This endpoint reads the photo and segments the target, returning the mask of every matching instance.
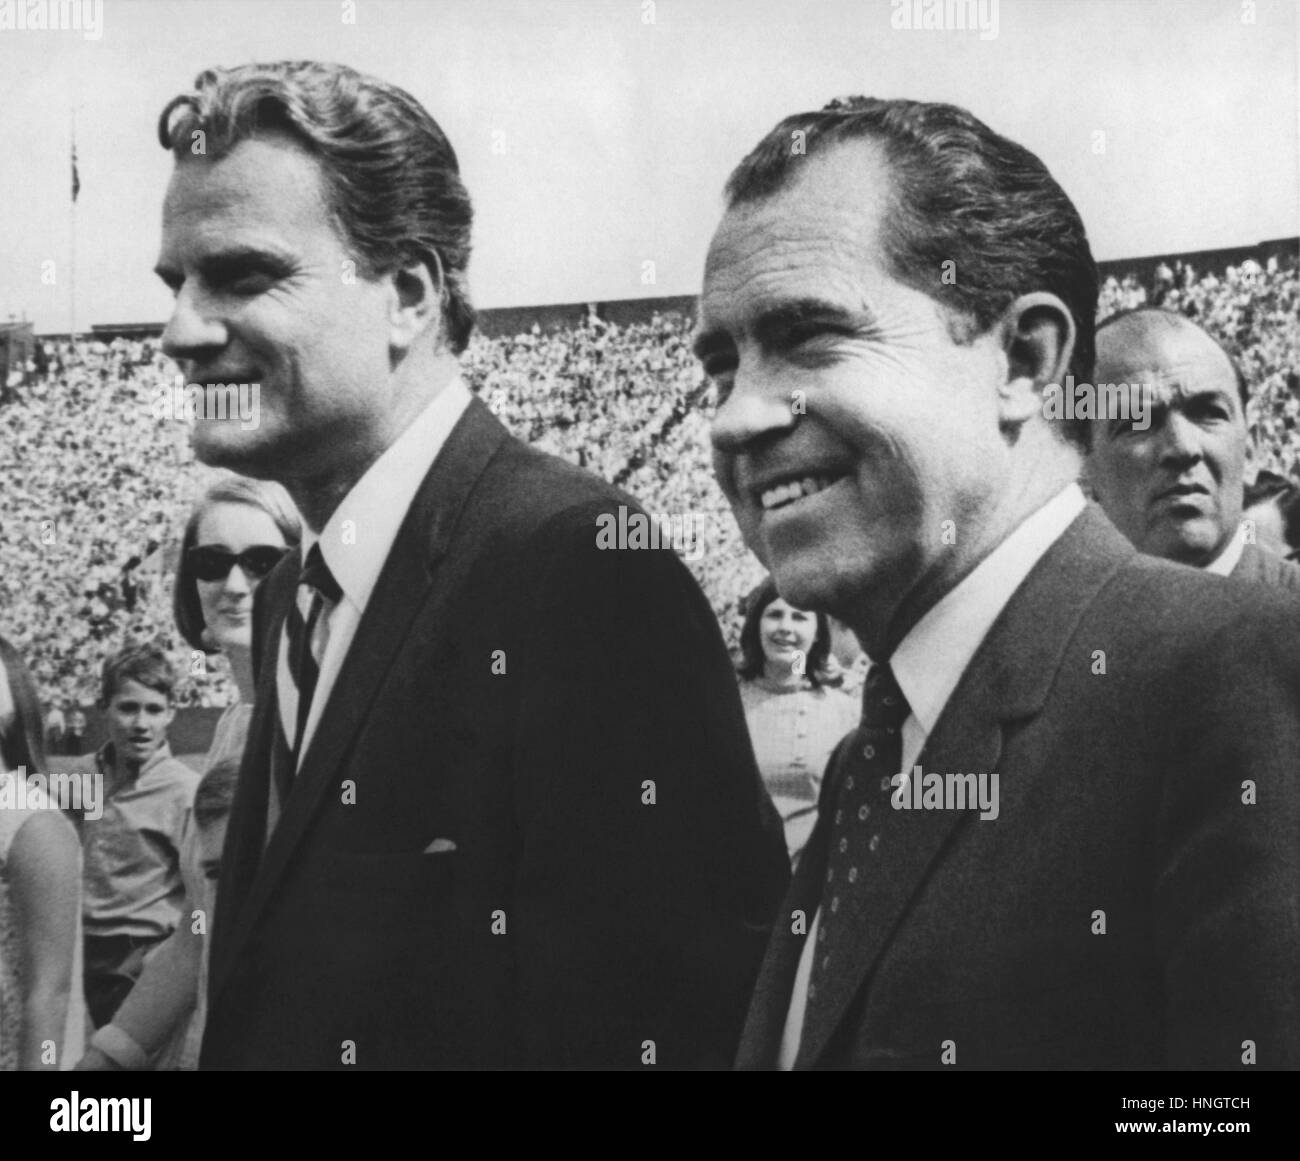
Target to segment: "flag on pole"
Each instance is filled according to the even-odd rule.
[[[74,142],[71,149],[71,196],[74,203],[77,199],[80,188],[80,183],[77,165],[77,158],[75,144]]]

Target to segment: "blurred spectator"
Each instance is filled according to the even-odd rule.
[[[834,617],[829,617],[831,647],[827,668],[839,679],[835,684],[841,692],[856,697],[861,689],[870,665],[870,659],[863,649],[857,637],[845,623]]]
[[[65,741],[65,751],[67,755],[78,756],[83,754],[85,734],[87,727],[87,721],[86,716],[79,705],[74,705],[68,719],[68,723]]]
[[[64,753],[66,722],[61,706],[56,699],[50,706],[46,719],[45,733],[47,754],[54,755],[60,755]]]
[[[1285,559],[1294,560],[1300,552],[1300,486],[1272,472],[1261,471],[1255,481],[1246,491],[1244,517],[1258,546]]]

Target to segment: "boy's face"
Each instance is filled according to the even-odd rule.
[[[143,766],[166,742],[166,731],[174,715],[174,710],[165,694],[147,687],[132,679],[128,679],[119,686],[108,705],[106,714],[109,736],[119,760],[132,767]]]

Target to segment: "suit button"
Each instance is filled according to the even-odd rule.
[[[824,942],[826,938],[827,933],[825,927],[819,927],[818,934],[818,942]]]
[[[876,751],[873,745],[867,744],[863,749],[863,756],[868,760],[875,758]]]
[[[872,836],[869,842],[869,850],[874,853],[877,849],[879,845],[879,834]]]
[[[810,983],[807,990],[807,995],[809,1000],[814,1000],[816,996],[816,989],[815,984]]]
[[[882,777],[880,784],[880,789],[886,792],[890,790],[892,783],[891,777]]]
[[[828,869],[826,876],[827,883],[830,883],[833,879],[833,869]]]
[[[838,849],[839,849],[840,853],[846,853],[848,844],[847,838],[842,838],[840,841]]]
[[[837,826],[842,823],[843,813],[842,809],[837,809],[836,813],[834,817],[834,822]]]
[[[855,782],[853,775],[848,775],[845,780],[845,789],[851,790],[854,788]]]
[[[858,814],[859,820],[864,821],[868,818],[870,811],[869,805],[864,803],[859,807]]]
[[[830,909],[832,913],[837,913],[840,901],[838,896],[833,896],[830,905]]]
[[[851,883],[856,883],[858,876],[858,871],[855,866],[848,871],[848,881]]]

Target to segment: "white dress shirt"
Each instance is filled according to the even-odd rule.
[[[991,627],[1029,572],[1086,506],[1080,486],[1072,483],[1018,526],[998,547],[920,619],[895,650],[889,664],[911,710],[902,729],[901,772],[912,769],[948,700]],[[820,915],[818,910],[809,929],[796,974],[778,1058],[780,1069],[791,1070],[798,1055]]]
[[[418,489],[473,396],[459,376],[447,385],[373,464],[347,494],[318,536],[305,529],[301,548],[303,561],[314,544],[319,542],[323,559],[343,592],[339,603],[320,616],[313,641],[320,658],[319,672],[298,756],[301,764],[375,586]],[[281,630],[277,688],[282,723],[296,722],[296,690],[290,677],[287,635]]]
[[[1204,567],[1204,571],[1210,573],[1226,577],[1231,575],[1241,559],[1246,542],[1246,533],[1244,525],[1239,524],[1235,534],[1224,549],[1214,560]]]

